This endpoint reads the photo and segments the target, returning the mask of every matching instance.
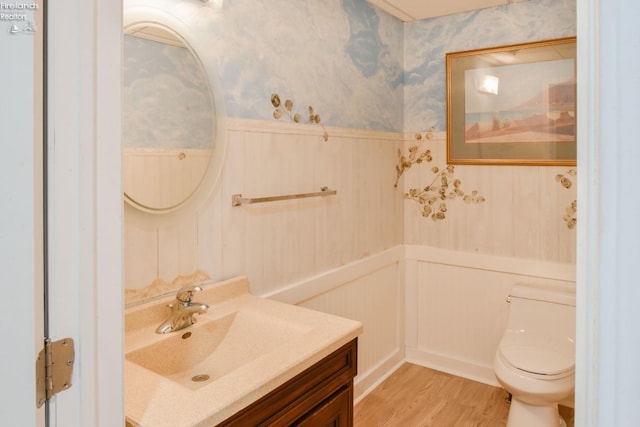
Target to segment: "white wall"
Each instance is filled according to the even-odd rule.
[[[199,212],[181,216],[179,223],[151,227],[137,220],[125,222],[126,287],[129,294],[136,290],[143,296],[169,290],[175,278],[174,288],[184,285],[186,280],[221,279],[247,274],[252,293],[358,320],[364,324],[364,332],[359,339],[359,374],[356,380],[356,398],[393,369],[404,357],[403,263],[402,232],[402,191],[395,188],[395,154],[401,143],[398,134],[328,127],[329,141],[322,140],[322,127],[236,119],[227,121],[228,148],[222,178],[212,197]],[[319,191],[324,186],[337,190],[337,195],[333,196],[231,207],[232,194],[256,197]]]
[[[4,82],[2,100],[0,104],[0,129],[4,150],[0,159],[2,206],[2,225],[0,229],[0,257],[2,265],[3,295],[7,302],[4,310],[5,320],[0,327],[0,333],[3,338],[0,377],[4,383],[15,385],[3,388],[0,394],[0,411],[3,415],[3,423],[44,426],[44,407],[36,411],[35,374],[35,361],[40,350],[44,346],[43,271],[43,174],[42,169],[43,133],[43,90],[42,32],[9,34],[9,26],[15,22],[0,20],[0,50],[2,57],[2,66],[0,70],[0,81]],[[42,22],[40,13],[20,11],[40,27]],[[24,28],[26,21],[16,22],[20,29]],[[32,2],[42,8],[41,2]]]
[[[454,173],[466,195],[475,190],[486,199],[484,203],[466,204],[459,198],[447,201],[446,220],[436,221],[422,216],[418,206],[413,200],[404,200],[404,241],[407,245],[406,274],[406,348],[407,360],[493,385],[498,385],[493,373],[493,358],[506,321],[507,307],[504,301],[512,285],[517,282],[575,281],[576,230],[568,228],[563,218],[567,208],[576,197],[577,180],[575,176],[568,176],[574,184],[568,190],[555,180],[556,174],[564,174],[573,167],[521,166],[485,166],[455,165]],[[431,149],[434,162],[415,165],[404,173],[401,182],[405,192],[430,185],[434,178],[431,168],[436,165],[441,171],[446,165],[446,133],[437,131],[430,139],[417,141],[413,135],[405,135],[405,157],[410,146],[418,145],[420,151]]]
[[[456,165],[454,178],[462,180],[461,188],[468,194],[475,190],[485,199],[485,203],[465,204],[461,199],[447,200],[446,219],[441,221],[424,218],[413,200],[404,200],[404,243],[408,245],[406,268],[407,316],[407,356],[409,360],[495,385],[491,361],[506,317],[504,298],[513,282],[521,280],[575,280],[576,230],[568,228],[563,218],[572,201],[577,199],[577,178],[568,176],[574,182],[569,190],[561,186],[554,177],[576,167]],[[432,125],[439,131],[446,127],[446,92],[445,53],[575,35],[575,1],[532,0],[526,2],[410,23],[405,26],[405,63],[407,83],[412,83],[405,90],[405,118],[404,153],[407,157],[409,147],[417,145],[420,151],[431,149],[434,162],[415,165],[405,172],[400,184],[404,192],[430,185],[435,176],[430,170],[434,166],[444,169],[446,156],[446,132],[434,132],[431,139],[424,139],[425,131]],[[419,142],[410,131],[423,131]],[[565,272],[559,277],[551,273],[559,270]],[[578,224],[583,219],[578,206]]]
[[[466,204],[459,198],[447,201],[448,209],[445,220],[437,221],[422,217],[417,204],[411,200],[404,201],[404,243],[429,246],[450,250],[560,263],[575,263],[576,251],[576,230],[568,228],[563,218],[567,207],[576,199],[577,180],[575,176],[569,176],[574,184],[568,190],[556,182],[555,175],[564,173],[576,167],[526,166],[487,166],[455,165],[455,178],[462,180],[461,188],[468,194],[475,189],[487,200],[482,204]],[[415,165],[405,172],[402,180],[405,193],[412,188],[423,188],[432,182],[435,176],[430,170],[434,165],[442,170],[446,165],[446,132],[437,132],[430,140],[424,139],[417,141],[413,135],[405,135],[404,152],[406,157],[410,146],[418,145],[420,151],[431,149],[433,162]]]
[[[277,300],[357,320],[363,323],[363,332],[358,339],[358,374],[355,380],[355,399],[359,399],[399,365],[404,359],[404,246],[397,246],[371,256],[291,285],[267,296]]]
[[[47,9],[48,88],[48,225],[49,335],[54,340],[72,336],[76,344],[76,356],[72,380],[73,386],[53,399],[50,408],[50,424],[54,426],[113,426],[122,424],[124,417],[123,374],[123,349],[122,246],[121,125],[121,77],[119,72],[121,65],[122,8],[120,3],[109,0],[60,0]]]
[[[358,396],[404,358],[402,281],[404,252],[400,245],[402,237],[402,191],[393,187],[395,176],[395,154],[401,143],[398,134],[335,128],[328,128],[329,141],[322,141],[322,127],[275,122],[229,119],[227,123],[227,156],[221,180],[212,197],[199,213],[185,216],[181,223],[150,228],[137,221],[125,221],[126,288],[144,288],[158,279],[169,282],[196,272],[218,279],[247,274],[253,293],[363,321],[365,331],[359,341],[359,372],[356,391]],[[323,185],[338,191],[336,196],[231,207],[232,194],[256,197],[319,191]]]
[[[334,128],[329,128],[329,141],[322,141],[322,127],[275,122],[229,119],[227,132],[228,146],[222,178],[212,197],[199,212],[186,217],[179,223],[152,228],[138,222],[125,220],[125,288],[141,288],[149,285],[158,277],[168,282],[200,270],[216,280],[247,274],[254,294],[262,295],[398,245],[402,238],[402,192],[393,187],[395,176],[395,153],[399,145],[397,134]],[[319,191],[324,186],[337,190],[337,195],[333,196],[231,207],[232,194],[256,197]]]
[[[493,358],[505,327],[508,311],[506,299],[513,284],[520,282],[529,283],[559,283],[575,290],[575,265],[459,252],[424,246],[407,246],[406,265],[406,354],[409,361],[489,384],[498,386],[493,369]]]
[[[127,259],[125,288],[142,288],[157,278],[170,282],[178,276],[201,270],[214,278],[225,278],[247,273],[256,293],[267,293],[304,278],[313,276],[399,244],[404,230],[404,243],[459,251],[561,263],[575,263],[575,231],[568,228],[562,218],[566,209],[576,197],[576,183],[568,190],[555,181],[556,174],[568,171],[571,167],[473,166],[455,166],[455,177],[461,179],[464,191],[477,190],[487,201],[479,204],[467,204],[459,199],[448,201],[447,219],[440,221],[424,218],[413,201],[402,199],[404,192],[430,184],[434,177],[431,166],[445,167],[446,147],[444,133],[438,133],[430,140],[417,141],[410,135],[331,128],[329,142],[322,141],[320,127],[235,119],[229,120],[227,157],[221,183],[209,203],[198,213],[182,222],[163,227],[147,228],[131,221],[126,221],[125,238]],[[238,193],[248,197],[317,191],[325,185],[338,191],[337,196],[236,207],[231,207],[231,195]],[[415,165],[404,173],[398,189],[393,188],[398,149],[402,143],[405,155],[412,144],[433,151],[433,163]]]
[[[388,299],[388,293],[407,289],[407,353],[412,361],[493,384],[492,358],[503,327],[507,308],[502,304],[511,284],[524,278],[548,277],[571,281],[575,256],[575,230],[568,229],[562,218],[565,209],[575,197],[575,184],[569,191],[556,182],[555,174],[567,172],[568,167],[518,167],[456,166],[455,173],[465,191],[478,190],[487,200],[481,204],[466,204],[461,200],[449,200],[446,220],[436,222],[422,216],[413,200],[403,200],[403,193],[413,187],[422,188],[433,180],[432,166],[445,167],[445,134],[437,132],[432,139],[419,142],[421,149],[432,149],[433,163],[415,165],[404,173],[397,188],[392,187],[396,177],[397,150],[418,143],[412,135],[329,128],[329,141],[323,142],[320,127],[236,119],[227,121],[228,150],[222,180],[202,212],[184,216],[181,223],[150,228],[136,221],[125,221],[126,287],[141,289],[162,278],[165,292],[176,277],[184,279],[173,287],[184,285],[184,280],[201,280],[204,276],[220,279],[247,274],[254,294],[276,297],[293,292],[305,294],[286,300],[363,321],[366,333],[361,337],[359,394],[385,375],[405,355],[404,326],[398,329],[405,300]],[[249,197],[316,191],[324,184],[338,191],[337,196],[236,207],[231,206],[231,194],[240,193]],[[404,255],[395,254],[393,280],[385,279],[374,260],[401,243],[404,222],[404,241],[411,246],[405,281]],[[469,325],[486,325],[482,333],[473,333],[474,339],[463,339]],[[358,265],[359,277],[342,278]],[[445,260],[446,268],[433,261],[433,257]],[[489,274],[482,263],[495,265]],[[560,279],[549,272],[564,271]],[[314,286],[320,279],[325,287]],[[378,319],[386,319],[383,328]]]
[[[466,204],[460,198],[447,201],[446,219],[437,222],[422,216],[418,206],[413,200],[404,200],[404,240],[407,245],[406,276],[406,354],[410,361],[497,386],[493,372],[493,358],[506,321],[507,307],[504,301],[512,285],[517,282],[575,281],[576,230],[568,228],[563,218],[566,209],[576,197],[576,176],[570,176],[574,184],[568,190],[556,182],[555,175],[566,173],[571,167],[499,166],[479,166],[457,165],[454,170],[455,178],[462,180],[461,188],[468,194],[475,190],[486,199],[484,203]],[[410,146],[418,145],[420,151],[430,149],[434,159],[431,163],[415,165],[405,172],[401,182],[405,192],[431,184],[435,176],[431,171],[432,166],[445,167],[446,149],[446,135],[440,131],[430,139],[418,141],[410,135],[405,136],[405,156]]]
[[[637,424],[640,395],[640,369],[638,362],[640,351],[640,335],[637,330],[640,320],[638,278],[640,274],[640,224],[637,220],[640,202],[636,196],[640,173],[637,163],[640,153],[638,142],[637,113],[640,94],[640,60],[634,54],[640,47],[640,26],[636,23],[640,12],[640,3],[634,0],[614,0],[606,2],[582,0],[578,2],[578,68],[579,82],[578,113],[581,118],[578,123],[583,145],[579,151],[580,179],[580,201],[587,214],[580,226],[578,244],[578,321],[576,379],[576,426],[624,426]]]

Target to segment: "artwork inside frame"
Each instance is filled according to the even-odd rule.
[[[576,159],[576,37],[544,41],[446,54],[447,94],[447,164],[575,166]]]

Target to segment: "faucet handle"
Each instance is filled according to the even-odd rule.
[[[176,298],[179,302],[186,303],[190,303],[194,294],[197,292],[203,291],[201,287],[197,285],[187,285],[177,291]]]

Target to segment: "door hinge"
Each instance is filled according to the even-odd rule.
[[[46,401],[56,394],[71,387],[71,380],[75,355],[73,338],[65,338],[54,342],[49,339],[45,339],[45,346],[40,352],[36,361],[36,399],[37,407],[41,407]]]

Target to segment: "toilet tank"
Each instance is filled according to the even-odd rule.
[[[575,347],[575,286],[567,285],[535,285],[518,283],[512,287],[509,297],[509,312],[506,331],[502,344],[533,348],[548,348],[567,357],[574,357]]]

